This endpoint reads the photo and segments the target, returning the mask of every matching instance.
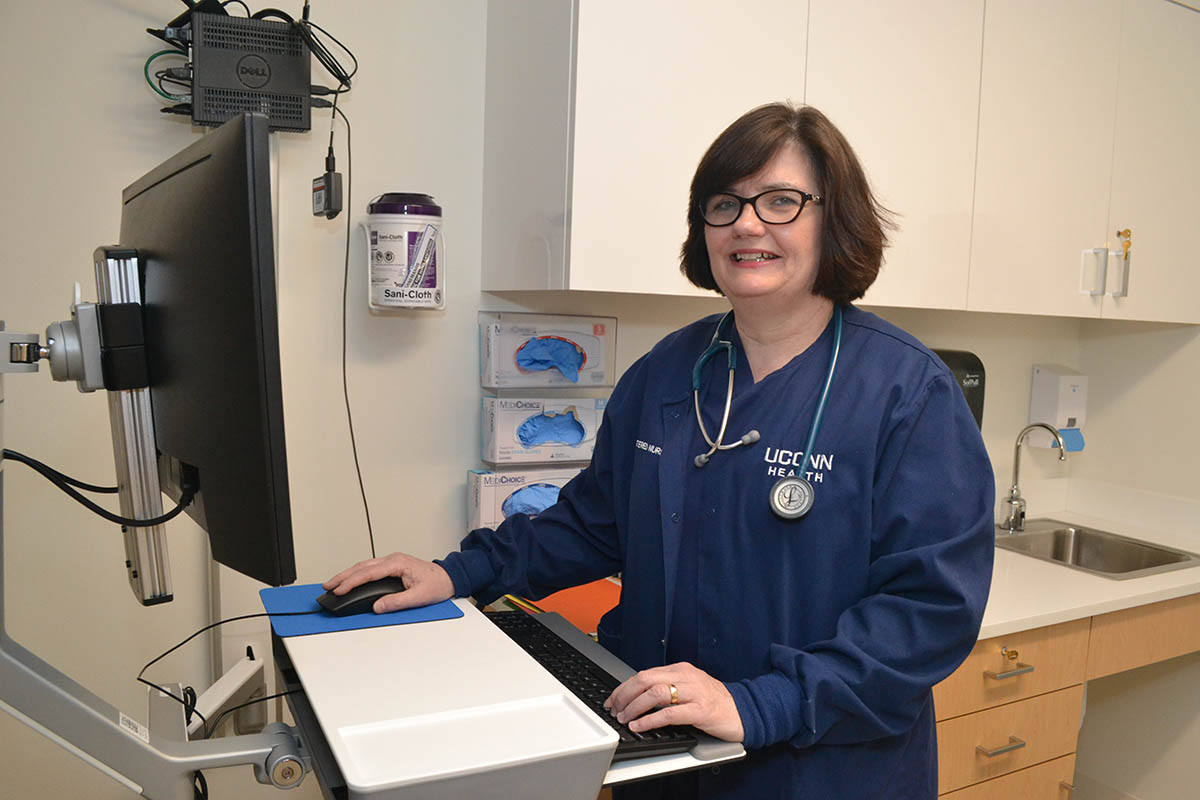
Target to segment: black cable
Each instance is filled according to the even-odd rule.
[[[226,715],[237,711],[254,704],[271,700],[299,693],[301,690],[297,689],[293,689],[273,694],[259,697],[225,710],[217,717],[211,727],[206,726],[204,739],[209,739],[219,728],[221,723]]]
[[[187,92],[187,96],[190,96],[192,92],[192,84],[164,76],[160,77],[156,75],[156,82],[159,88],[166,92],[166,87],[163,86],[163,82],[175,83]]]
[[[196,705],[198,701],[198,696],[193,686],[186,686],[183,690],[183,698],[185,702],[185,724],[190,724],[193,713],[198,713],[196,710]]]
[[[192,81],[172,76],[168,74],[168,70],[159,70],[154,75],[160,88],[165,89],[162,84],[165,82],[174,84],[187,90],[188,94],[192,91],[193,85]]]
[[[319,40],[310,30],[306,38],[315,55],[322,64],[339,82],[341,86],[349,87],[352,79],[358,70],[358,62],[353,53],[339,40],[319,25],[309,20],[304,20],[301,24],[302,28],[311,28],[319,31],[331,40],[345,53],[349,56],[353,64],[352,69],[347,73],[330,51]],[[314,49],[314,43],[318,49]]]
[[[319,25],[310,20],[310,6],[306,0],[301,18],[294,23],[297,31],[314,57],[338,82],[338,89],[326,91],[339,94],[349,90],[353,76],[357,73],[359,65],[356,57],[342,42]],[[352,68],[348,73],[338,60],[313,31],[319,31],[329,39],[349,57],[352,63]]]
[[[326,167],[326,171],[333,171],[334,158],[333,153],[334,123],[336,116],[340,115],[347,129],[347,190],[343,205],[346,210],[352,208],[352,136],[351,125],[346,115],[337,105],[339,95],[349,90],[351,80],[358,70],[358,61],[352,52],[333,35],[309,19],[309,5],[306,1],[301,20],[296,23],[298,31],[315,57],[338,82],[338,89],[332,90],[322,87],[310,87],[317,93],[318,88],[324,93],[332,93],[334,98],[332,103],[330,137]],[[373,527],[359,459],[348,388],[347,349],[348,285],[351,230],[351,214],[347,210],[342,305],[342,348],[341,359],[343,392],[353,458],[367,525],[372,558],[377,557],[373,533]],[[354,64],[348,73],[311,30],[317,29],[331,40],[348,55]]]
[[[195,495],[194,491],[184,492],[181,496],[178,505],[171,511],[150,519],[135,519],[119,516],[96,504],[73,489],[71,484],[55,470],[33,459],[16,454],[12,459],[33,469],[66,494],[96,514],[109,521],[126,527],[151,527],[166,523],[180,514],[192,501]],[[4,457],[9,458],[12,451],[4,450]]]
[[[347,368],[347,325],[348,285],[351,229],[351,214],[347,210],[346,217],[346,238],[344,266],[342,324],[342,383],[353,456],[368,529],[372,558],[377,558],[370,512],[357,451],[351,407],[348,391]],[[340,115],[347,128],[347,190],[344,205],[346,209],[352,208],[352,144],[351,127],[348,119],[342,110],[337,108],[335,95],[333,111]]]
[[[165,689],[165,688],[143,678],[139,674],[137,681],[157,690],[164,695],[173,699],[183,705],[186,711],[188,704],[187,700],[183,697],[179,697]],[[199,717],[203,722],[207,723],[206,717],[193,707],[192,712],[195,716]]]
[[[284,21],[288,23],[294,23],[295,21],[291,15],[281,10],[273,8],[265,8],[251,15],[251,18],[256,19],[276,18]]]
[[[59,480],[69,485],[88,491],[99,493],[107,493],[114,494],[118,492],[119,488],[115,486],[99,486],[86,483],[70,477],[59,471],[54,469],[39,461],[14,450],[4,449],[2,452],[3,458],[13,460],[35,468],[39,467],[52,474]]]
[[[188,710],[188,703],[186,699],[176,696],[162,687],[143,678],[144,673],[152,666],[188,643],[201,634],[226,623],[261,617],[288,616],[300,616],[321,613],[323,609],[316,609],[311,611],[295,612],[268,612],[245,615],[229,618],[212,623],[195,632],[168,650],[164,652],[143,666],[136,677],[137,681],[153,688],[182,704]],[[208,722],[204,715],[195,708],[193,703],[191,711],[207,726]]]
[[[242,0],[226,0],[221,4],[223,8],[227,8],[230,5],[236,3],[242,6],[245,10],[248,18],[253,14],[247,4]]]
[[[194,796],[195,800],[208,800],[208,788],[206,780],[200,771],[194,772]]]

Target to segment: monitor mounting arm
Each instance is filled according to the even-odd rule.
[[[154,800],[193,800],[195,772],[202,769],[251,764],[258,782],[284,788],[296,787],[311,768],[311,759],[292,727],[274,722],[259,734],[190,741],[181,705],[160,692],[150,689],[149,726],[124,714],[14,641],[6,631],[4,609],[4,542],[3,513],[4,461],[0,458],[0,710],[4,710],[138,794]],[[37,334],[7,333],[0,321],[0,449],[3,445],[4,372],[36,372],[38,359],[48,357],[54,370],[56,347],[76,333],[81,343],[89,336],[86,319],[91,312],[76,303],[72,323],[59,323],[61,340],[51,335],[46,346],[39,345]],[[113,403],[112,395],[131,390],[110,391],[110,409],[126,409],[125,403]],[[135,262],[132,286],[137,287]],[[113,261],[105,258],[105,269]],[[62,379],[82,380],[79,376]]]
[[[94,255],[98,303],[82,303],[77,283],[69,320],[53,323],[46,328],[46,345],[40,344],[36,335],[0,333],[0,371],[36,371],[38,360],[48,360],[55,381],[75,381],[81,393],[107,389],[107,394],[121,516],[133,519],[151,519],[163,514],[141,316],[141,290],[136,251],[101,246]],[[123,526],[127,574],[134,596],[146,606],[172,600],[173,595],[166,536],[162,525],[146,527]]]

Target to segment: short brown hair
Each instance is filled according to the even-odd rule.
[[[894,228],[891,212],[877,202],[857,157],[843,135],[824,114],[810,106],[794,107],[785,103],[774,103],[750,110],[722,132],[701,159],[691,183],[688,216],[688,236],[681,249],[681,271],[695,286],[720,291],[713,276],[705,239],[705,224],[700,211],[703,201],[762,169],[787,143],[796,143],[808,158],[818,185],[805,190],[822,196],[821,250],[813,293],[841,304],[861,298],[878,274],[887,240],[886,229]]]

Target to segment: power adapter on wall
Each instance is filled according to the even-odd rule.
[[[339,214],[343,206],[342,175],[335,171],[332,149],[326,159],[326,171],[320,176],[312,180],[312,212],[314,216],[323,216],[328,219],[333,219]]]

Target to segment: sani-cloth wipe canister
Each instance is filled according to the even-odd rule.
[[[368,215],[364,227],[368,241],[369,308],[374,311],[405,309],[443,309],[445,304],[442,223],[442,210],[430,195],[413,193],[386,193],[368,203]]]

